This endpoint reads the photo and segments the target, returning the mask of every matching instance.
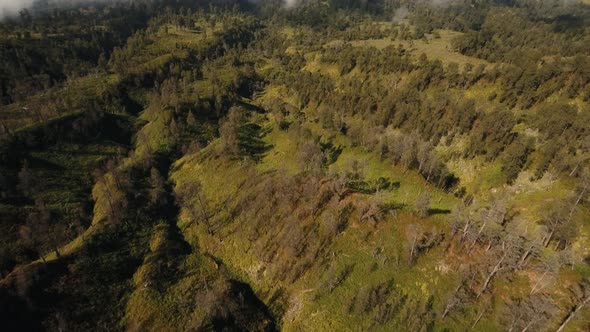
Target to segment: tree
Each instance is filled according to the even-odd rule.
[[[547,232],[545,237],[543,240],[543,244],[546,248],[550,243],[550,242],[556,240],[556,249],[560,246],[565,246],[573,240],[577,233],[577,225],[572,220],[571,208],[569,204],[568,200],[564,200],[552,206],[549,206],[543,218],[539,223],[545,227]]]
[[[506,148],[502,167],[502,171],[504,172],[508,184],[512,184],[518,176],[520,172],[527,162],[528,156],[533,149],[533,145],[531,140],[522,141],[524,139],[517,139],[511,144]]]
[[[466,239],[473,226],[473,220],[471,216],[471,209],[463,202],[459,202],[455,207],[450,215],[451,225],[454,234],[460,234],[460,242],[463,243]]]
[[[579,312],[587,305],[590,303],[590,282],[585,279],[580,283],[576,285],[570,289],[573,301],[573,305],[570,309],[560,325],[556,332],[562,332],[569,323],[575,316]]]
[[[360,220],[365,222],[369,221],[374,223],[378,221],[382,216],[383,212],[380,206],[381,201],[382,201],[380,197],[372,196],[360,206]]]
[[[223,147],[225,151],[229,156],[234,157],[239,156],[241,152],[239,144],[238,131],[241,127],[246,119],[245,113],[242,107],[232,107],[229,111],[227,116],[220,126],[220,135],[223,141]]]
[[[498,274],[504,271],[514,269],[516,266],[522,250],[521,245],[522,245],[520,237],[507,233],[499,245],[495,247],[493,251],[488,256],[486,261],[483,266],[485,279],[478,292],[475,299],[479,299],[489,287],[491,283]]]
[[[313,174],[318,174],[322,172],[324,167],[325,159],[325,155],[321,149],[320,145],[313,140],[314,139],[309,139],[300,145],[297,157],[301,171],[305,171],[309,172]]]
[[[473,281],[472,280],[473,275],[469,272],[473,271],[473,269],[466,268],[468,269],[462,269],[458,272],[461,277],[461,280],[451,293],[447,297],[446,303],[440,318],[444,319],[453,312],[459,310],[463,307],[467,305],[469,300],[473,297],[473,293],[469,287],[469,283]]]
[[[36,186],[36,182],[33,174],[30,169],[28,161],[24,159],[23,164],[21,169],[18,174],[18,189],[26,196],[32,195],[35,191]]]
[[[41,258],[45,261],[44,255],[49,250],[54,251],[57,257],[60,257],[59,247],[66,233],[65,227],[60,224],[56,225],[52,225],[52,219],[51,212],[42,199],[36,199],[34,209],[28,216],[27,223],[20,228],[20,235],[22,240],[34,249],[38,251]]]
[[[570,209],[568,217],[571,219],[578,205],[586,200],[590,191],[590,168],[586,167],[582,171],[581,175],[580,175],[576,184],[575,193],[576,197],[574,203]]]
[[[366,160],[360,161],[357,159],[351,159],[350,161],[349,159],[349,164],[348,168],[350,169],[350,179],[357,180],[361,180],[365,178],[367,171],[367,164]]]
[[[413,165],[416,159],[416,151],[417,151],[416,147],[417,143],[415,137],[412,135],[407,135],[402,137],[400,149],[402,150],[400,162],[404,167],[407,171]]]
[[[323,213],[319,230],[320,235],[329,241],[333,238],[346,228],[348,222],[348,218],[352,208],[350,205],[345,205],[347,206],[337,208],[335,211],[328,209]]]
[[[538,269],[538,274],[537,278],[535,282],[532,286],[531,290],[529,294],[532,295],[536,294],[540,292],[545,288],[553,283],[556,279],[560,268],[562,264],[563,257],[557,253],[549,253],[541,259]]]
[[[128,201],[126,191],[128,183],[127,179],[128,173],[117,171],[112,173],[113,168],[111,168],[111,172],[106,172],[106,170],[96,172],[99,177],[93,191],[93,195],[97,207],[100,207],[104,211],[110,225],[116,225],[123,221],[127,213]]]
[[[149,192],[150,204],[155,207],[165,204],[167,200],[166,195],[166,181],[161,175],[157,168],[152,167],[150,171],[150,187]]]
[[[428,165],[430,160],[432,159],[432,152],[434,148],[430,142],[419,142],[417,148],[417,152],[418,172],[421,173],[426,169],[426,165]]]
[[[213,233],[212,225],[210,224],[209,209],[206,199],[204,195],[202,185],[200,181],[196,180],[194,181],[186,182],[176,188],[175,193],[176,203],[182,208],[188,211],[193,219],[193,221],[198,223],[200,218],[208,228],[209,233]],[[200,214],[200,217],[196,214]],[[195,206],[195,201],[196,203],[196,209]]]
[[[406,228],[406,233],[408,252],[408,264],[413,265],[416,259],[419,242],[422,237],[424,233],[422,227],[417,224],[411,224]]]
[[[10,191],[9,183],[7,178],[4,174],[0,173],[0,198],[5,198],[9,195]]]
[[[507,217],[509,210],[506,202],[504,198],[493,197],[491,201],[485,206],[477,209],[474,218],[474,224],[468,236],[468,238],[472,240],[470,248],[471,249],[479,242],[488,242],[488,248],[492,246],[492,242],[496,242],[501,241],[502,232],[507,221]]]
[[[426,192],[423,192],[417,197],[415,210],[417,215],[421,218],[425,218],[428,217],[430,208],[431,197],[430,193]]]
[[[506,307],[501,318],[503,322],[503,324],[509,332],[516,331],[524,332],[529,331],[536,331],[543,330],[555,314],[557,309],[550,297],[541,295],[534,295],[523,299],[516,299],[511,301]]]
[[[491,160],[497,157],[514,139],[516,135],[513,131],[513,127],[516,125],[516,121],[512,113],[505,111],[495,111],[488,113],[477,120],[470,134],[469,144],[465,152],[465,156],[485,155]]]
[[[189,128],[193,128],[197,125],[197,121],[192,111],[189,111],[187,117],[186,122],[189,127]]]
[[[533,230],[533,236],[526,239],[525,244],[524,252],[519,260],[518,264],[517,269],[521,269],[525,267],[530,257],[539,258],[542,254],[543,249],[541,232],[537,230]]]

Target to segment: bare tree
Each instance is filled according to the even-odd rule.
[[[450,215],[451,225],[454,234],[460,234],[460,242],[463,242],[466,238],[471,229],[473,224],[473,220],[471,216],[471,211],[468,206],[466,206],[464,202],[459,202],[455,207]]]
[[[463,268],[461,272],[463,276],[460,282],[448,296],[445,306],[441,315],[442,320],[454,311],[459,310],[467,304],[470,298],[472,298],[473,294],[468,285],[470,281],[469,274]]]
[[[536,281],[533,285],[529,294],[533,295],[540,292],[545,288],[555,281],[558,275],[559,270],[562,264],[563,257],[557,253],[552,253],[554,254],[549,254],[542,259],[539,265],[538,270],[539,275]]]
[[[489,287],[491,283],[498,274],[504,271],[509,271],[515,269],[522,250],[522,239],[507,232],[504,236],[500,245],[495,248],[495,249],[489,257],[485,265],[484,275],[485,279],[478,292],[477,291],[476,299],[478,299]]]
[[[423,229],[420,225],[416,224],[411,224],[406,228],[406,233],[408,252],[408,264],[411,265],[415,262],[418,247],[420,239],[422,238],[424,233]]]
[[[227,154],[233,157],[237,157],[240,153],[240,149],[238,135],[238,131],[243,124],[246,118],[243,108],[239,107],[232,107],[229,111],[227,116],[223,122],[221,123],[219,131],[224,144],[223,147]]]
[[[434,148],[430,142],[419,142],[417,146],[417,152],[418,172],[421,173],[427,168],[426,166],[430,164],[430,160],[432,159],[432,155],[431,155]]]
[[[498,237],[506,223],[506,219],[508,212],[506,201],[502,199],[493,199],[486,206],[477,210],[478,214],[475,215],[476,227],[472,228],[472,232],[468,235],[471,239],[470,249],[474,248],[478,241],[484,242],[488,241],[488,248],[490,248],[492,240]]]
[[[166,181],[161,175],[157,168],[152,167],[150,171],[150,187],[149,192],[150,204],[153,206],[158,206],[166,203]]]
[[[349,162],[348,168],[350,169],[350,178],[356,180],[361,180],[365,178],[367,171],[367,164],[366,160],[359,161],[358,159],[350,159]]]
[[[21,169],[18,174],[18,188],[23,194],[27,196],[33,194],[35,191],[36,186],[36,182],[33,174],[30,169],[28,160],[24,160],[23,165]]]
[[[560,325],[556,332],[562,332],[569,323],[584,307],[590,303],[590,283],[588,280],[584,280],[584,281],[571,288],[572,296],[574,304],[570,309]]]
[[[59,247],[66,233],[65,227],[59,224],[55,225],[52,224],[52,219],[51,212],[42,199],[36,199],[34,210],[28,215],[27,223],[20,228],[20,235],[22,240],[35,250],[37,250],[42,260],[45,261],[45,253],[49,251],[54,251],[57,257],[60,257]]]
[[[400,162],[403,167],[407,170],[411,168],[414,163],[416,159],[416,145],[417,143],[413,135],[407,135],[402,138],[401,143],[401,148],[402,150]]]
[[[547,233],[543,240],[543,244],[546,248],[552,241],[556,240],[556,249],[561,245],[567,246],[575,237],[577,233],[577,226],[572,220],[572,215],[566,201],[562,201],[555,205],[549,207],[549,210],[540,222],[541,225],[545,226]]]
[[[123,180],[127,175],[118,177],[112,173],[95,172],[97,176],[101,176],[97,182],[97,186],[95,186],[97,205],[105,205],[106,217],[111,225],[116,225],[123,221],[124,219],[128,204],[127,196],[122,186]]]
[[[539,296],[535,295],[522,299],[516,299],[507,305],[505,310],[503,311],[501,319],[508,332],[521,331],[519,332],[534,331],[541,331],[546,329],[546,325],[554,315],[557,309],[550,297],[546,296]]]
[[[188,211],[193,219],[194,223],[201,219],[208,228],[209,233],[214,233],[210,222],[209,209],[203,190],[202,185],[199,181],[193,181],[184,183],[175,190],[175,195],[177,204]]]
[[[9,184],[8,179],[4,174],[0,173],[0,198],[5,198],[9,195],[11,190]]]
[[[323,170],[324,163],[326,158],[318,143],[313,140],[308,140],[300,146],[297,157],[301,171],[306,171],[312,174],[320,174]]]
[[[525,244],[524,252],[518,262],[517,269],[521,269],[525,267],[530,257],[536,258],[541,256],[543,248],[542,239],[542,235],[540,235],[538,231],[534,231],[532,239],[528,238]]]
[[[370,199],[360,206],[360,221],[365,221],[363,222],[369,221],[374,223],[378,221],[382,216],[382,210],[380,206],[380,201],[381,201],[380,197],[373,196]]]
[[[426,192],[422,192],[418,197],[416,201],[416,205],[415,207],[416,213],[419,217],[424,218],[428,217],[430,208],[431,201],[431,197],[430,193]]]

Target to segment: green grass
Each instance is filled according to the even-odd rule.
[[[447,229],[445,219],[440,215],[434,215],[425,220],[421,220],[412,214],[415,198],[422,192],[428,191],[432,193],[433,209],[451,209],[456,202],[455,198],[441,191],[433,189],[421,176],[412,171],[407,171],[382,161],[375,155],[350,146],[350,142],[345,136],[332,133],[313,123],[305,123],[306,127],[323,140],[331,140],[338,146],[343,146],[343,152],[334,164],[330,165],[328,170],[333,172],[345,170],[351,160],[367,161],[367,180],[375,180],[381,177],[400,183],[400,188],[382,194],[383,202],[406,203],[406,208],[396,216],[387,216],[375,226],[357,222],[359,215],[353,214],[348,228],[336,238],[329,250],[338,254],[329,260],[339,266],[354,265],[354,270],[348,279],[331,294],[321,294],[321,286],[326,274],[326,265],[315,264],[296,284],[278,283],[260,277],[259,270],[264,265],[251,249],[251,244],[242,232],[238,222],[222,227],[223,243],[208,233],[205,227],[187,223],[190,218],[186,211],[182,212],[179,224],[188,242],[200,246],[203,251],[213,254],[223,260],[237,277],[248,282],[258,294],[273,294],[280,286],[285,288],[302,303],[287,311],[281,327],[285,330],[313,330],[318,331],[360,329],[369,329],[366,317],[348,314],[346,308],[350,300],[363,285],[376,284],[393,279],[399,292],[424,301],[431,295],[439,297],[453,287],[455,276],[448,271],[439,270],[439,266],[447,266],[441,248],[437,248],[420,257],[417,265],[411,268],[406,267],[403,249],[403,231],[410,223],[417,223],[428,229]],[[217,148],[215,143],[197,155],[188,155],[176,162],[172,177],[177,185],[199,179],[212,209],[218,213],[216,220],[225,220],[224,203],[228,198],[240,199],[241,184],[250,176],[237,162],[207,157]],[[273,147],[256,167],[258,174],[285,169],[290,176],[299,173],[297,154],[299,138],[292,132],[279,130],[275,124],[261,123],[274,129],[265,137],[265,141]],[[383,248],[382,255],[388,259],[374,272],[370,271],[374,262],[373,251],[377,246]],[[363,200],[369,195],[355,194],[351,200]],[[392,324],[382,326],[384,330],[395,328]]]
[[[62,143],[43,150],[35,150],[30,153],[30,169],[38,189],[30,198],[31,202],[25,205],[0,204],[0,215],[14,215],[14,218],[8,228],[2,231],[2,247],[16,247],[20,245],[19,226],[25,223],[27,214],[33,210],[32,201],[40,198],[53,213],[52,225],[73,225],[80,216],[80,210],[90,203],[92,198],[90,194],[93,183],[91,173],[103,161],[114,156],[118,145],[113,142],[101,141],[89,144],[81,145],[69,143]],[[93,230],[87,229],[84,235],[72,238],[65,238],[64,247],[59,250],[61,254],[66,255],[74,252],[81,247],[84,237]],[[46,259],[51,260],[56,258],[55,252],[40,252]],[[82,220],[80,227],[86,227],[87,220]],[[28,263],[23,257],[19,263]],[[55,236],[50,233],[42,236],[50,237]],[[50,232],[55,230],[50,227]]]
[[[398,39],[385,38],[379,39],[355,40],[348,42],[355,47],[374,47],[378,49],[382,49],[391,46],[397,46],[401,44],[404,48],[409,50],[415,56],[420,56],[423,52],[430,60],[435,59],[440,60],[447,65],[454,62],[462,66],[466,64],[477,65],[483,64],[485,65],[489,64],[487,61],[473,57],[463,55],[457,52],[453,51],[451,44],[452,39],[462,34],[459,32],[448,30],[438,30],[436,31],[441,37],[436,39],[431,33],[422,39],[409,41]],[[334,40],[324,45],[324,47],[333,47],[345,43],[340,40]]]
[[[200,305],[214,295],[220,284],[229,280],[239,280],[248,283],[282,321],[281,328],[287,331],[346,331],[367,330],[400,331],[406,327],[399,316],[381,325],[371,325],[372,314],[351,313],[348,308],[360,289],[392,281],[396,296],[408,296],[410,302],[423,304],[433,297],[433,313],[440,314],[449,292],[458,285],[460,264],[475,262],[487,254],[480,249],[466,254],[449,239],[421,254],[413,267],[407,264],[408,229],[414,224],[431,233],[450,236],[449,219],[442,213],[420,218],[414,214],[415,202],[423,192],[431,194],[431,208],[450,212],[460,200],[434,187],[415,171],[407,170],[353,144],[346,135],[324,128],[315,121],[316,105],[309,105],[304,111],[307,120],[302,126],[323,144],[329,142],[342,150],[335,162],[325,166],[325,175],[349,171],[354,160],[366,166],[364,181],[373,182],[383,178],[398,185],[376,194],[353,192],[341,201],[328,203],[328,211],[346,203],[356,206],[376,198],[382,205],[397,204],[400,208],[385,214],[376,222],[362,222],[358,208],[349,216],[345,230],[334,237],[323,252],[311,261],[309,269],[295,283],[271,279],[273,262],[264,261],[253,247],[270,240],[275,234],[261,234],[253,240],[246,231],[249,220],[232,214],[231,207],[238,202],[248,205],[248,187],[273,176],[295,177],[301,170],[298,158],[299,146],[305,140],[295,130],[281,130],[271,114],[253,114],[250,119],[266,133],[260,137],[270,148],[253,167],[247,167],[253,162],[225,157],[218,151],[223,148],[220,140],[214,140],[198,153],[189,153],[174,163],[169,177],[175,187],[198,181],[213,219],[219,226],[214,235],[185,208],[180,209],[177,220],[148,220],[118,229],[112,238],[104,238],[103,233],[111,230],[105,222],[104,189],[100,183],[94,186],[95,209],[93,224],[86,232],[62,248],[62,254],[87,260],[84,271],[94,276],[109,275],[109,267],[134,266],[132,277],[126,276],[117,282],[123,293],[118,309],[124,306],[122,327],[134,330],[148,329],[164,331],[186,330],[189,323],[203,320],[207,312]],[[80,202],[89,200],[92,181],[88,176],[89,170],[114,154],[116,145],[102,142],[83,146],[66,144],[31,153],[41,167],[34,166],[35,173],[44,180],[40,196],[54,209],[68,213]],[[447,165],[461,180],[460,185],[483,200],[495,195],[511,197],[521,225],[533,230],[542,212],[537,208],[568,195],[572,184],[560,181],[531,181],[525,171],[512,187],[505,185],[505,177],[498,162],[489,163],[481,158],[470,160],[457,158]],[[477,323],[476,331],[496,331],[498,316],[505,299],[515,295],[526,295],[532,279],[526,272],[516,274],[510,280],[501,278],[494,281],[494,296],[485,295],[482,301],[473,304],[462,314],[436,322],[435,330],[461,331],[469,329],[485,301],[493,304],[494,312]],[[214,37],[191,30],[177,30],[169,25],[168,33],[160,32],[154,43],[139,53],[137,72],[153,71],[166,66],[175,58],[186,59],[189,54],[175,46],[203,47]],[[125,159],[120,167],[126,170],[138,165],[142,158],[152,153],[166,154],[172,149],[173,139],[168,132],[172,111],[148,108],[138,116],[143,126],[138,132],[134,156]],[[450,41],[457,33],[439,30],[441,37],[409,42],[384,39],[353,41],[353,46],[382,48],[401,43],[416,55],[425,53],[444,62],[480,64],[481,60],[465,57],[449,49]],[[79,79],[72,87],[80,87],[83,94],[99,95],[120,81],[116,74]],[[271,104],[274,98],[298,107],[297,96],[286,86],[270,85],[256,101],[243,100],[259,105]],[[336,67],[322,64],[319,53],[306,53],[306,70],[330,77],[338,83],[355,75],[340,77]],[[341,271],[352,266],[351,274],[330,293],[325,289],[331,270]],[[495,92],[497,87],[477,86],[468,90],[465,95],[479,100]],[[203,99],[214,94],[211,81],[206,78],[192,83]],[[320,229],[325,216],[323,212],[316,216],[308,215],[299,221],[311,230]],[[574,248],[579,253],[588,254],[587,244],[590,226],[586,223]],[[590,275],[590,270],[579,262],[563,279],[569,281]],[[214,64],[218,76],[224,84],[232,84],[233,70]],[[438,147],[441,153],[449,156],[465,147],[463,138],[450,147]],[[285,308],[279,308],[272,296],[283,289],[289,297]],[[99,263],[94,269],[91,255],[83,250],[93,246],[99,248]],[[555,286],[561,300],[569,284]],[[290,40],[296,32],[293,27],[282,31]],[[295,215],[305,208],[298,202],[293,202]],[[12,105],[10,113],[0,114],[9,117],[18,113]],[[285,221],[271,221],[280,230]],[[133,249],[118,250],[132,241]],[[145,92],[136,97],[148,103]],[[581,328],[583,322],[576,322],[571,328]],[[195,197],[192,203],[195,208],[201,208]],[[578,218],[583,219],[588,211],[584,209]],[[299,116],[290,114],[286,119],[293,120]],[[45,257],[55,261],[54,253]],[[340,42],[334,41],[325,46],[330,47]],[[272,68],[272,62],[262,68]],[[297,257],[296,264],[305,257]],[[408,304],[404,310],[413,310]],[[132,258],[135,265],[127,264]]]

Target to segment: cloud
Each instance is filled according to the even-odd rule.
[[[284,8],[292,8],[296,7],[299,3],[303,1],[304,0],[280,0]],[[265,2],[267,0],[246,0],[249,2],[255,4],[257,4]]]
[[[20,9],[29,7],[33,4],[34,0],[0,0],[0,17],[17,13]]]
[[[17,14],[20,10],[25,8],[29,9],[36,4],[40,4],[43,6],[48,6],[52,7],[57,6],[68,6],[81,4],[85,3],[104,3],[112,1],[113,2],[123,2],[129,0],[0,0],[0,18],[7,16],[12,16]]]
[[[285,7],[288,8],[292,8],[296,6],[298,2],[298,0],[285,0]]]
[[[394,24],[395,23],[399,23],[403,20],[406,19],[409,13],[409,11],[407,7],[403,6],[395,10],[392,20]]]

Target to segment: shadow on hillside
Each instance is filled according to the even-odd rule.
[[[435,208],[433,209],[429,209],[428,211],[428,215],[432,215],[443,214],[443,215],[450,214],[451,211],[447,209],[441,209]]]
[[[398,203],[393,202],[391,203],[387,203],[380,205],[381,210],[383,213],[392,212],[390,211],[400,210],[404,209],[407,205],[408,204]]]
[[[251,157],[257,161],[261,160],[264,156],[272,147],[272,146],[263,141],[263,137],[268,133],[268,130],[264,130],[261,126],[253,123],[249,123],[242,126],[238,133],[239,146],[243,154],[247,155]]]
[[[239,101],[236,102],[237,104],[245,109],[250,112],[254,112],[259,114],[263,114],[267,112],[262,108],[256,105],[239,100]]]
[[[332,142],[329,142],[325,143],[320,143],[320,145],[322,152],[326,155],[327,159],[326,164],[329,165],[335,163],[343,151],[343,147],[341,146],[335,146]]]
[[[390,191],[399,189],[400,185],[400,181],[391,182],[390,180],[383,177],[380,177],[379,179],[372,181],[366,182],[368,181],[354,180],[349,182],[347,186],[353,191],[364,194],[374,194],[378,191]]]
[[[62,166],[57,164],[50,161],[32,156],[31,156],[26,159],[30,162],[30,167],[37,169],[54,170],[65,170],[67,169]]]

